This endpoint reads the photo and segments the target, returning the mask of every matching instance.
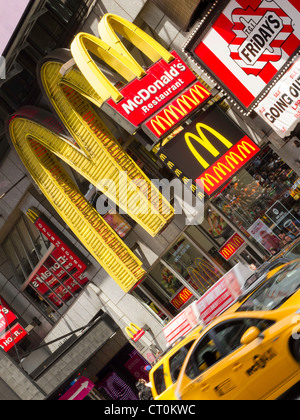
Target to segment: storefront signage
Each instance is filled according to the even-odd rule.
[[[4,331],[5,329],[17,319],[16,315],[13,313],[7,304],[1,296],[0,303],[0,332]]]
[[[117,104],[113,99],[108,99],[107,104],[114,109],[137,128],[147,119],[159,110],[163,106],[191,84],[196,81],[196,77],[174,50],[171,53],[174,58],[169,64],[162,59],[145,71],[146,75],[140,79],[135,79],[120,90],[123,97]]]
[[[281,138],[288,137],[300,121],[300,60],[299,58],[275,85],[268,94],[259,104],[255,109],[255,110],[273,129]]]
[[[171,300],[172,305],[177,309],[180,309],[193,295],[193,294],[190,290],[185,287]]]
[[[300,46],[300,5],[298,0],[274,1],[255,0],[228,0],[224,8],[224,2],[218,1],[216,4],[217,10],[209,14],[213,19],[209,30],[204,30],[201,23],[199,27],[189,40],[185,47],[185,52],[192,55],[199,65],[207,71],[231,96],[246,112],[252,110],[256,104],[256,99],[266,93],[266,89],[270,83],[274,81],[281,71],[288,66],[290,59]]]
[[[66,244],[66,240],[62,238],[62,234],[55,233],[56,228],[42,215],[36,209],[29,209],[27,213],[29,218],[46,238],[53,244],[54,248],[49,256],[45,260],[42,265],[30,280],[31,285],[42,295],[51,300],[57,307],[61,306],[63,301],[69,300],[76,291],[89,281],[84,273],[89,263],[82,255],[81,257],[79,251],[74,251]]]
[[[131,323],[125,329],[126,333],[129,337],[129,338],[135,342],[137,342],[142,338],[145,333],[145,331],[141,328],[136,325],[137,324]]]
[[[168,132],[185,119],[197,108],[211,98],[211,93],[199,82],[194,84],[177,98],[169,104],[162,110],[148,120],[145,124],[144,130],[147,134],[152,135],[158,140],[165,136]]]
[[[71,45],[72,53],[78,67],[86,78],[91,83],[102,100],[99,104],[104,112],[116,121],[131,134],[141,129],[155,142],[182,121],[187,119],[190,114],[208,99],[211,95],[197,80],[195,75],[175,51],[168,51],[146,33],[133,24],[118,16],[111,14],[106,14],[101,20],[98,26],[101,40],[92,35],[81,33],[77,35]],[[127,82],[120,90],[106,78],[104,74],[94,62],[90,52],[102,59],[117,71]],[[123,45],[117,33],[121,35],[134,45],[154,63],[146,69],[142,68]],[[167,118],[167,127],[163,131],[156,128],[156,121],[164,123]],[[113,59],[107,60],[110,55]],[[171,101],[177,97],[173,104]],[[165,106],[165,110],[161,109]]]
[[[158,154],[159,158],[166,163],[185,184],[192,180],[210,196],[217,190],[260,151],[259,147],[222,111],[217,107],[213,107],[201,115],[190,124],[184,131],[180,132],[177,136],[164,146]]]
[[[223,259],[229,260],[242,246],[245,242],[240,236],[240,235],[236,233],[220,248],[219,253],[225,258]]]
[[[61,255],[65,255],[70,260],[68,269],[77,268],[82,273],[87,267],[89,263],[87,259],[80,255],[79,251],[74,252],[66,242],[66,239],[62,239],[63,235],[55,232],[56,229],[49,220],[36,209],[29,209],[27,212],[27,216],[36,227],[60,252],[53,256],[58,259]]]
[[[24,164],[49,201],[83,244],[124,290],[128,292],[141,280],[145,273],[141,262],[120,239],[85,199],[54,155],[56,155],[86,178],[149,233],[153,236],[157,235],[173,217],[174,210],[167,201],[141,170],[122,149],[94,110],[89,101],[99,106],[110,97],[117,100],[119,92],[104,76],[97,66],[97,71],[86,62],[87,51],[84,44],[85,39],[95,47],[97,52],[102,51],[102,59],[113,68],[118,60],[117,71],[131,82],[136,77],[142,77],[145,73],[131,56],[127,58],[96,37],[92,38],[87,34],[81,34],[71,46],[77,66],[83,69],[84,76],[74,67],[66,69],[64,65],[70,58],[65,51],[56,52],[41,62],[38,73],[40,78],[40,83],[49,101],[72,136],[66,135],[59,122],[53,123],[54,118],[40,110],[31,107],[23,108],[13,115],[8,126],[9,135]],[[162,58],[170,62],[174,57],[159,44],[141,31],[144,44],[148,44],[149,56],[155,62]],[[124,27],[132,24],[114,17]],[[139,33],[138,28],[133,24],[135,40]]]
[[[6,352],[8,352],[13,346],[19,342],[28,335],[27,334],[27,333],[20,324],[16,324],[10,328],[10,330],[0,337],[0,348],[1,348]]]
[[[75,383],[75,384],[71,386],[65,394],[59,398],[59,400],[68,401],[74,401],[83,400],[92,390],[95,386],[95,384],[89,379],[85,377],[80,377]]]

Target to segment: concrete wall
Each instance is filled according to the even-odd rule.
[[[8,357],[4,351],[0,349],[0,400],[43,400],[46,396],[40,388],[34,384],[26,374]]]

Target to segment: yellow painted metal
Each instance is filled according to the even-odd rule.
[[[98,29],[100,38],[133,63],[137,67],[137,71],[140,71],[140,77],[142,77],[145,73],[143,69],[132,56],[121,41],[116,32],[128,40],[132,44],[135,46],[153,62],[155,62],[162,58],[168,63],[175,59],[173,55],[159,43],[149,35],[134,24],[121,17],[110,13],[106,13],[99,22]]]
[[[78,67],[67,66],[58,58],[49,58],[41,65],[39,77],[42,86],[51,104],[73,139],[68,139],[58,135],[33,120],[16,116],[10,123],[10,136],[23,162],[35,181],[53,206],[79,239],[95,258],[127,293],[145,274],[140,261],[84,198],[61,165],[57,157],[68,164],[104,193],[152,236],[157,235],[173,217],[174,209],[131,158],[127,154],[104,124],[93,106],[101,107],[104,101],[110,97],[117,101],[123,96],[106,77],[93,60],[90,53],[95,55],[119,73],[125,80],[130,81],[137,77],[142,77],[145,73],[136,61],[122,47],[120,41],[115,50],[110,44],[116,41],[115,29],[132,41],[155,61],[162,57],[169,62],[174,57],[146,34],[134,25],[114,15],[106,15],[101,34],[106,26],[109,36],[105,38],[112,41],[108,44],[92,35],[81,33],[76,36],[71,46],[73,57]]]
[[[44,89],[55,110],[75,141],[78,147],[56,137],[51,143],[47,138],[43,139],[42,144],[62,159],[104,193],[152,236],[157,235],[166,224],[170,221],[174,214],[174,210],[170,204],[154,186],[144,173],[136,164],[122,149],[112,134],[103,123],[89,101],[97,103],[102,102],[97,94],[78,70],[72,69],[62,78],[60,71],[62,64],[57,61],[47,61],[41,68],[41,78]],[[80,93],[85,91],[85,97]]]
[[[104,101],[112,97],[116,103],[124,97],[122,95],[107,78],[99,68],[92,58],[90,54],[91,53],[102,60],[111,67],[117,70],[120,75],[128,82],[132,80],[136,77],[136,68],[132,61],[124,57],[103,41],[93,35],[85,33],[78,33],[75,37],[71,45],[71,49],[72,55],[78,67],[100,97]]]
[[[122,240],[86,200],[53,153],[51,153],[49,145],[60,144],[62,153],[64,139],[48,129],[27,118],[17,117],[11,121],[9,128],[11,139],[25,166],[43,193],[58,213],[82,243],[126,293],[144,276],[145,272],[141,266],[141,262],[125,244]],[[47,143],[47,148],[42,145]]]

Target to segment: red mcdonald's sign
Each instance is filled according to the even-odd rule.
[[[222,247],[219,251],[220,254],[227,260],[229,260],[238,250],[245,243],[243,239],[236,233],[222,246]]]

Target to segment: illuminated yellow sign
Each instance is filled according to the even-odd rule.
[[[212,194],[257,154],[260,150],[258,146],[224,113],[218,107],[212,107],[202,114],[182,131],[165,145],[162,148],[158,155],[174,172],[185,183],[191,180],[200,186],[208,195]]]
[[[85,199],[57,158],[68,164],[104,193],[152,236],[157,235],[173,217],[174,210],[167,201],[136,164],[125,152],[104,124],[93,106],[100,107],[109,96],[118,102],[121,94],[91,59],[90,52],[98,56],[107,65],[114,68],[121,76],[128,80],[143,76],[144,71],[122,47],[121,41],[116,50],[103,41],[91,35],[82,33],[76,36],[71,49],[79,71],[65,54],[65,50],[56,52],[42,61],[38,72],[40,84],[53,108],[72,137],[68,138],[43,118],[42,122],[37,118],[29,116],[30,112],[19,112],[12,116],[9,126],[9,133],[12,141],[26,168],[52,205],[89,251],[123,289],[127,293],[145,274],[140,261]],[[171,62],[174,57],[149,36],[132,24],[113,15],[107,15],[100,26],[102,35],[107,27],[106,41],[115,42],[116,38],[113,27],[121,34],[130,32],[130,39],[145,50],[151,59],[164,58]],[[38,114],[37,109],[33,113]]]

